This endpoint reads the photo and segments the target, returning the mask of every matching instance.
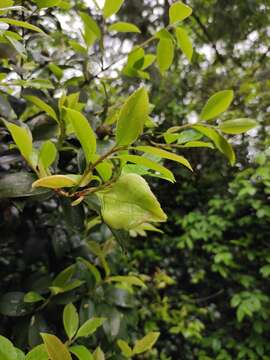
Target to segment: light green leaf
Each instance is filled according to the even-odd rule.
[[[105,3],[103,10],[103,16],[106,18],[108,18],[113,15],[117,13],[120,9],[124,1],[125,0],[106,0]]]
[[[160,333],[158,332],[152,332],[148,334],[142,339],[137,341],[136,342],[133,351],[134,354],[140,354],[149,350],[152,349],[152,348],[158,339],[160,335]]]
[[[178,27],[175,31],[176,31],[176,37],[178,45],[189,61],[191,62],[193,54],[193,47],[192,42],[186,30],[182,28]]]
[[[98,25],[94,19],[91,16],[84,12],[81,12],[80,15],[84,24],[84,38],[85,42],[88,47],[92,46],[95,42],[97,40],[101,38],[101,31]]]
[[[79,360],[94,360],[94,358],[90,351],[84,346],[80,345],[76,345],[69,348],[69,350],[70,352],[75,355],[78,359]]]
[[[85,259],[81,258],[79,258],[80,262],[82,262],[93,275],[97,284],[100,283],[102,279],[99,271],[96,266],[95,266]]]
[[[4,337],[0,335],[0,359],[3,360],[17,360],[17,354],[15,348],[11,342],[7,339]]]
[[[25,360],[25,355],[22,350],[19,349],[15,347],[15,348],[17,355],[17,360]]]
[[[60,4],[62,0],[34,0],[34,1],[40,9],[41,8],[47,8],[56,6]]]
[[[1,9],[11,7],[14,5],[14,1],[12,0],[1,0]]]
[[[134,155],[122,155],[118,157],[123,160],[129,162],[133,162],[131,163],[142,165],[147,168],[158,172],[165,178],[169,181],[171,182],[175,182],[175,179],[173,174],[170,170],[159,164],[145,157]]]
[[[214,149],[214,148],[213,144],[209,142],[197,141],[190,141],[183,145],[184,148],[207,148]]]
[[[147,92],[144,87],[142,87],[131,95],[126,102],[122,108],[120,112],[119,118],[117,123],[116,134],[116,140],[118,145],[128,145],[132,143],[140,136],[143,131],[144,125],[148,117],[149,111],[149,101]]]
[[[219,124],[219,129],[223,132],[227,134],[241,134],[246,132],[258,126],[258,124],[255,120],[247,118],[238,118],[240,119],[235,119],[226,121]]]
[[[33,188],[42,187],[54,189],[63,188],[67,188],[75,186],[80,182],[81,176],[79,175],[67,174],[65,175],[57,175],[47,176],[40,179],[34,182],[32,185]]]
[[[32,136],[30,132],[27,128],[16,125],[5,121],[5,124],[11,135],[20,152],[24,158],[29,162],[32,154],[33,147],[32,144]]]
[[[94,156],[95,156],[96,150],[96,136],[89,123],[87,119],[79,112],[78,111],[67,108],[65,108],[66,111],[73,128],[77,137],[81,144],[84,151],[85,156],[86,160],[88,163],[92,161]]]
[[[79,329],[77,333],[76,338],[85,337],[87,337],[93,334],[99,327],[103,325],[103,324],[106,319],[104,318],[91,318],[82,325]]]
[[[139,33],[141,32],[139,28],[135,25],[131,23],[125,22],[118,22],[109,26],[108,30],[110,31],[125,32],[130,32]]]
[[[182,21],[188,17],[192,14],[192,10],[191,8],[180,1],[175,3],[170,7],[169,11],[170,25],[174,24],[178,22]]]
[[[25,360],[49,360],[49,356],[46,350],[46,348],[44,344],[37,346],[29,352],[26,356]]]
[[[48,66],[48,67],[50,70],[57,78],[59,81],[62,78],[64,73],[62,69],[57,65],[53,63],[50,63]]]
[[[94,353],[94,360],[105,360],[105,355],[101,348],[99,347],[97,348],[96,349]]]
[[[121,349],[122,353],[122,355],[128,358],[129,358],[133,355],[133,351],[132,350],[126,341],[119,339],[117,342],[118,347]]]
[[[172,41],[172,40],[165,38],[161,38],[158,44],[157,49],[157,62],[161,73],[163,73],[169,69],[173,62],[174,56],[174,45]]]
[[[78,329],[79,325],[79,317],[76,309],[74,305],[73,304],[69,304],[65,306],[63,314],[63,322],[65,331],[70,341],[73,337],[74,337]]]
[[[13,26],[25,28],[36,32],[43,33],[45,34],[41,29],[33,25],[28,23],[28,22],[21,21],[8,18],[0,18],[0,22],[4,22],[5,23]]]
[[[50,360],[72,360],[72,358],[66,346],[62,343],[60,339],[53,335],[44,333],[41,333],[41,336],[44,342],[47,352],[49,356]]]
[[[189,170],[193,171],[192,167],[188,160],[184,157],[167,151],[162,149],[157,148],[150,146],[139,146],[134,149],[141,151],[151,154],[156,155],[162,158],[168,159],[174,161],[175,161],[183,165],[189,169]]]
[[[225,90],[216,93],[208,100],[202,111],[200,116],[202,120],[206,121],[212,119],[216,117],[220,114],[224,112],[228,109],[232,102],[234,97],[234,92],[231,90]]]
[[[125,283],[131,286],[136,286],[144,288],[146,288],[146,286],[142,280],[135,276],[112,276],[107,279],[108,282],[114,282]]]
[[[231,165],[234,165],[235,161],[236,160],[234,151],[230,143],[214,129],[206,126],[200,125],[194,125],[191,127],[200,132],[213,141],[213,142],[218,150],[226,156],[229,160]]]
[[[52,165],[56,158],[57,154],[57,150],[54,144],[49,140],[45,142],[44,142],[41,147],[40,149],[39,156],[39,163],[41,163],[44,168],[47,169]]]
[[[37,293],[32,291],[31,291],[27,293],[26,293],[24,297],[24,302],[28,303],[32,303],[39,302],[44,300],[44,297]]]
[[[146,181],[141,176],[134,174],[127,174],[120,177],[116,183],[106,190],[98,192],[97,194],[101,202],[101,210],[103,219],[108,225],[114,229],[120,229],[129,230],[143,223],[150,222],[161,222],[166,221],[167,217],[161,208],[159,203],[152,192]]]
[[[56,113],[52,107],[47,104],[42,100],[35,96],[31,96],[29,95],[24,97],[35,105],[40,109],[46,113],[51,117],[58,122],[58,118],[56,114]]]

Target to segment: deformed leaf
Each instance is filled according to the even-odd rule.
[[[255,120],[247,118],[238,118],[240,119],[235,119],[226,121],[219,124],[219,129],[223,132],[227,134],[241,134],[246,132],[256,127],[258,124]]]
[[[135,148],[137,149],[136,150],[142,151],[151,154],[156,155],[162,158],[168,159],[179,163],[183,165],[189,169],[189,170],[193,171],[192,167],[188,160],[184,157],[168,151],[154,147],[150,146],[139,146]]]
[[[167,217],[161,208],[159,203],[152,192],[146,181],[141,176],[134,174],[127,174],[120,177],[116,183],[104,191],[101,191],[97,193],[100,199],[102,206],[102,215],[105,222],[111,227],[115,229],[122,229],[129,230],[136,227],[141,224],[147,222],[161,222],[166,221]]]
[[[149,350],[152,349],[152,348],[158,339],[160,335],[160,333],[158,332],[152,332],[148,334],[143,338],[135,343],[135,348],[134,346],[133,353],[136,354],[140,354]]]
[[[125,0],[106,0],[103,9],[103,14],[105,18],[108,18],[113,15],[117,13],[120,9],[124,1]]]
[[[149,111],[149,101],[147,92],[144,87],[142,87],[132,94],[128,99],[122,108],[120,112],[119,118],[117,124],[116,135],[117,145],[128,145],[132,143],[140,136],[143,131],[144,125],[148,117]]]
[[[123,32],[127,32],[140,33],[141,32],[139,28],[135,25],[131,23],[125,22],[118,22],[109,26],[108,30],[111,31]]]
[[[41,333],[41,336],[44,342],[47,352],[49,356],[50,360],[72,360],[72,358],[66,346],[62,343],[60,339],[53,335],[44,333]]]
[[[169,10],[170,25],[174,24],[178,22],[182,21],[188,17],[192,14],[192,10],[191,8],[180,1],[173,4],[172,5]]]
[[[225,90],[216,93],[212,96],[210,98],[207,102],[202,111],[200,116],[202,120],[206,121],[212,119],[216,117],[227,110],[232,102],[234,97],[234,92],[231,90]]]
[[[32,185],[33,188],[43,187],[46,188],[54,189],[63,188],[67,188],[76,186],[79,182],[81,178],[81,176],[79,175],[68,174],[64,175],[55,175],[47,176],[35,181]]]

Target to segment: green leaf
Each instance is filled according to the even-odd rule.
[[[44,344],[37,346],[29,352],[26,356],[25,360],[49,360],[49,356],[46,350],[46,348]]]
[[[94,358],[90,351],[84,346],[82,345],[76,345],[69,348],[69,351],[73,354],[80,360],[94,360]]]
[[[183,148],[207,148],[214,149],[214,148],[213,144],[209,142],[197,141],[190,141],[183,145]]]
[[[0,18],[0,22],[4,22],[5,23],[13,26],[25,28],[36,32],[43,33],[45,34],[41,29],[33,25],[28,23],[28,22],[21,21],[8,18]]]
[[[99,271],[96,267],[97,266],[92,265],[90,262],[85,259],[81,258],[79,258],[79,261],[82,262],[93,275],[95,279],[97,285],[98,284],[100,283],[102,279]]]
[[[103,16],[106,18],[108,18],[113,15],[117,13],[120,9],[124,1],[125,0],[106,0],[104,5],[103,12]]]
[[[186,30],[182,28],[178,27],[175,31],[176,31],[176,37],[178,45],[189,61],[191,62],[193,54],[193,47],[192,42]]]
[[[156,171],[161,174],[164,178],[173,183],[175,180],[173,173],[168,169],[161,165],[145,157],[134,155],[122,155],[118,157],[125,161],[144,166],[145,167],[152,170]]]
[[[31,102],[35,105],[40,109],[46,113],[52,118],[58,122],[58,118],[56,114],[56,113],[52,107],[47,104],[42,100],[35,96],[26,95],[28,96],[24,96],[27,100]]]
[[[131,23],[125,22],[117,22],[117,23],[110,25],[108,29],[109,31],[126,32],[140,33],[141,32],[139,28],[135,25]]]
[[[141,151],[158,156],[162,158],[168,159],[179,163],[183,165],[189,169],[189,170],[193,171],[192,167],[188,160],[184,157],[167,151],[162,149],[157,148],[150,146],[139,146],[134,149]]]
[[[76,339],[82,337],[87,337],[93,334],[99,327],[103,325],[103,324],[106,319],[104,318],[92,318],[85,322],[79,329],[76,336]]]
[[[158,44],[157,49],[157,62],[161,73],[163,73],[169,69],[173,62],[174,56],[174,45],[172,41],[172,40],[165,38],[161,38]]]
[[[24,297],[24,302],[28,303],[32,303],[39,302],[44,300],[44,297],[37,293],[32,291],[31,291],[27,293],[26,293]]]
[[[30,132],[27,128],[16,125],[5,121],[5,124],[11,135],[20,152],[25,159],[29,162],[30,162],[33,147],[32,146],[32,136]]]
[[[246,132],[258,126],[258,124],[255,120],[247,118],[238,118],[240,119],[235,119],[226,121],[219,124],[219,129],[223,132],[227,134],[241,134]]]
[[[79,181],[80,181],[81,177],[80,175],[67,174],[65,175],[57,175],[47,176],[40,179],[36,181],[32,184],[32,187],[35,188],[41,187],[53,189],[64,188],[74,187],[74,186],[78,185]]]
[[[178,22],[182,21],[188,17],[192,14],[192,9],[180,1],[175,3],[170,7],[169,11],[170,25],[174,24]]]
[[[94,156],[95,156],[96,150],[96,138],[95,134],[90,125],[87,119],[79,112],[78,111],[67,108],[65,108],[66,111],[76,135],[82,146],[85,156],[86,159],[88,163],[92,161]]]
[[[40,9],[43,8],[47,8],[56,6],[60,4],[62,0],[34,0],[34,1]]]
[[[64,73],[62,69],[57,65],[53,63],[50,63],[48,66],[48,67],[50,70],[57,78],[59,81],[62,78]]]
[[[92,46],[95,42],[97,40],[101,38],[101,31],[98,25],[94,19],[91,16],[84,12],[81,12],[80,15],[84,24],[84,38],[85,42],[88,47]]]
[[[70,341],[73,337],[74,337],[78,329],[79,325],[79,317],[76,309],[74,305],[72,303],[65,306],[63,314],[63,322],[65,331]]]
[[[119,118],[117,123],[116,134],[116,140],[118,145],[128,145],[132,143],[142,134],[144,125],[148,117],[149,111],[149,101],[147,92],[144,87],[142,87],[131,95],[127,100],[120,112]]]
[[[65,287],[69,282],[74,274],[75,270],[75,265],[71,265],[60,272],[54,280],[52,284],[53,286],[58,287]]]
[[[103,219],[108,225],[114,229],[120,229],[129,230],[143,223],[150,222],[161,222],[166,221],[167,217],[161,208],[159,203],[152,192],[146,181],[141,176],[134,174],[127,174],[120,177],[116,183],[106,190],[98,192],[97,194],[100,199],[102,207],[101,210]]]
[[[53,335],[44,333],[41,333],[41,336],[44,342],[47,352],[49,356],[50,360],[72,360],[72,358],[66,346],[62,343],[60,339]]]
[[[142,280],[135,276],[112,276],[107,279],[108,282],[114,282],[125,283],[131,286],[137,286],[142,288],[146,288],[146,286]]]
[[[158,339],[160,335],[160,333],[158,332],[152,332],[148,334],[142,339],[137,341],[136,342],[133,351],[134,354],[140,354],[149,350],[152,349],[152,348]]]
[[[202,120],[206,121],[212,119],[216,117],[220,114],[224,112],[228,109],[232,102],[234,97],[234,92],[231,90],[225,90],[216,93],[208,100],[202,111],[200,116]]]
[[[39,160],[45,169],[47,169],[52,165],[56,158],[57,154],[57,150],[54,144],[49,140],[45,142],[44,142],[41,147],[40,149],[39,156]]]
[[[206,126],[200,125],[194,125],[191,127],[200,132],[213,141],[213,142],[218,150],[226,156],[229,160],[231,165],[234,165],[236,160],[234,151],[230,143],[214,129]]]
[[[0,335],[0,359],[3,360],[17,360],[17,354],[15,348],[11,342],[7,339],[4,337]]]
[[[49,194],[50,191],[45,189],[33,189],[31,184],[35,181],[36,177],[32,174],[25,172],[16,172],[18,173],[4,174],[0,175],[0,199],[5,198],[18,198],[35,197],[39,196],[43,194]]]
[[[128,358],[132,357],[133,353],[132,349],[130,347],[126,341],[119,339],[117,342],[118,347],[121,349],[122,355]]]

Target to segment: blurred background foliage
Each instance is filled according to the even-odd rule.
[[[85,215],[82,207],[71,208],[59,200],[48,198],[46,193],[38,194],[37,199],[0,200],[0,274],[1,278],[0,299],[0,333],[12,339],[19,347],[31,347],[40,342],[39,331],[54,330],[61,334],[61,308],[70,301],[78,301],[81,320],[93,313],[110,316],[110,321],[99,335],[105,351],[116,337],[140,337],[147,331],[159,330],[161,334],[156,350],[142,356],[141,359],[190,360],[270,359],[270,301],[269,288],[270,264],[269,231],[270,206],[269,129],[270,83],[270,3],[264,0],[190,0],[185,2],[195,10],[185,25],[194,43],[195,51],[191,65],[180,53],[176,56],[171,73],[163,78],[152,68],[152,95],[155,118],[161,131],[166,127],[183,124],[196,119],[196,115],[211,93],[231,87],[236,93],[234,105],[226,116],[249,117],[259,120],[260,127],[246,136],[235,136],[233,141],[238,157],[237,165],[230,168],[224,158],[208,149],[187,150],[196,172],[192,176],[182,168],[172,168],[178,182],[174,185],[151,179],[151,183],[170,220],[162,227],[163,234],[155,233],[132,238],[123,250],[115,246],[111,234],[105,226],[85,225]],[[66,85],[72,91],[80,91],[80,98],[91,96],[93,101],[89,114],[99,112],[107,100],[112,105],[120,94],[116,92],[120,83],[123,91],[141,81],[119,75],[114,67],[108,93],[76,73],[82,67],[90,80],[95,64],[95,53],[88,64],[73,54],[66,56],[65,50],[68,39],[62,36],[61,27],[74,33],[74,40],[79,32],[72,20],[72,9],[49,10],[42,24],[55,30],[53,35],[54,47],[48,48],[46,42],[34,41],[28,45],[33,57],[33,71],[57,85],[62,75],[50,66],[52,62],[68,74]],[[69,291],[58,296],[53,304],[36,312],[22,301],[25,292],[36,290],[45,293],[51,281],[60,271],[74,263],[80,255],[96,263],[101,273],[107,270],[92,244],[93,240],[101,245],[112,272],[124,274],[139,272],[149,288],[135,293],[107,285],[96,293],[93,279],[86,279],[91,291]],[[131,35],[130,41],[122,43],[119,37],[113,40],[111,53],[108,57],[108,65],[119,57],[120,52],[130,49],[131,42],[146,40],[154,29],[168,24],[167,12],[171,2],[167,0],[127,0],[118,15],[120,19],[135,23],[143,33]],[[19,170],[23,167],[16,154],[8,149],[6,132],[0,133],[0,173]],[[1,113],[11,118],[24,112],[25,104],[0,92]],[[45,116],[35,117],[36,113],[24,114],[30,126],[35,126],[36,136],[45,139],[47,131],[51,131]],[[96,128],[101,140],[105,138],[108,128],[100,123],[97,116]],[[85,279],[84,267],[77,261],[75,279]],[[1,72],[8,72],[7,60],[1,54]],[[77,11],[86,5],[81,1],[69,2]],[[63,169],[73,168],[67,157],[61,159]],[[35,60],[40,64],[40,69],[35,68]],[[36,16],[35,20],[40,26],[40,19]],[[49,90],[51,102],[54,94]]]

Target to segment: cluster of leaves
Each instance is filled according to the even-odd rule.
[[[256,126],[256,122],[248,118],[235,118],[221,122],[219,116],[228,109],[235,95],[232,90],[219,91],[208,100],[194,123],[179,124],[156,133],[156,120],[150,116],[153,109],[149,99],[151,92],[151,79],[150,66],[156,64],[161,76],[173,65],[175,50],[178,45],[190,61],[193,53],[191,41],[181,23],[192,14],[191,8],[181,2],[174,3],[169,9],[169,24],[129,51],[124,68],[117,68],[117,76],[113,78],[112,69],[116,62],[105,65],[115,33],[140,33],[138,26],[125,22],[112,22],[112,18],[120,9],[123,1],[107,0],[102,10],[96,3],[96,10],[89,11],[82,2],[76,4],[62,0],[39,0],[28,2],[7,0],[1,3],[1,69],[0,78],[2,110],[1,145],[4,155],[1,163],[0,194],[5,209],[4,220],[11,214],[22,219],[29,210],[45,222],[41,227],[46,231],[42,236],[56,239],[50,246],[48,253],[53,249],[54,256],[43,259],[41,254],[22,271],[18,262],[18,271],[21,275],[20,281],[7,279],[0,301],[0,312],[3,316],[3,332],[8,335],[22,348],[34,348],[25,358],[36,359],[38,351],[46,359],[72,359],[70,352],[80,359],[92,357],[96,360],[132,357],[151,349],[158,337],[158,332],[150,332],[140,340],[133,333],[138,318],[134,306],[134,287],[145,288],[141,278],[132,274],[112,276],[117,268],[111,256],[116,247],[113,237],[125,249],[129,235],[143,234],[147,231],[160,231],[153,225],[166,221],[167,217],[143,176],[175,182],[175,176],[169,168],[164,166],[164,159],[176,162],[193,171],[192,166],[185,156],[176,152],[199,148],[216,149],[226,156],[231,164],[235,164],[235,153],[225,134],[241,134]],[[61,28],[61,16],[69,14],[83,25],[83,33],[72,36]],[[9,341],[1,337],[4,360],[24,359],[23,353],[16,350]],[[59,312],[57,305],[66,305],[64,312],[64,326],[68,339],[66,344],[62,343],[63,332],[58,320]],[[140,86],[129,86],[128,95],[119,81],[122,77],[139,78]],[[17,333],[12,327],[10,335],[5,327],[11,316],[20,318]],[[30,258],[36,247],[39,234],[35,234],[35,241],[29,244]],[[33,234],[36,223],[31,219],[25,226]],[[155,44],[156,54],[146,53],[146,49]],[[77,311],[72,303],[80,305],[80,328]],[[63,263],[52,264],[56,258],[64,259]],[[20,226],[15,237],[22,238]],[[23,271],[29,276],[27,282]],[[93,334],[92,338],[80,340]],[[136,343],[132,349],[130,341]]]

